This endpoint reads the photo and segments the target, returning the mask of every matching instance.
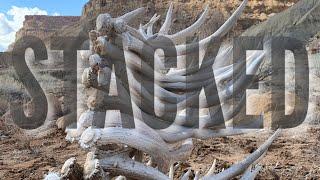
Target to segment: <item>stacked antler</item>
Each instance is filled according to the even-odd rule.
[[[67,140],[79,140],[81,147],[91,150],[88,155],[83,174],[86,179],[118,177],[118,179],[125,177],[137,179],[173,179],[175,168],[174,163],[185,160],[189,157],[193,147],[191,138],[199,138],[203,139],[247,133],[255,130],[249,130],[233,129],[231,120],[242,107],[241,101],[237,107],[224,113],[223,117],[217,113],[221,103],[228,104],[234,93],[241,93],[244,87],[249,86],[253,80],[240,74],[234,76],[233,72],[240,72],[246,66],[246,62],[233,65],[230,65],[232,55],[232,47],[222,49],[216,57],[212,57],[204,61],[206,51],[209,47],[211,42],[215,42],[221,39],[234,25],[247,4],[247,0],[245,0],[227,21],[213,34],[197,43],[185,43],[186,39],[196,33],[205,21],[208,13],[208,6],[194,24],[187,28],[174,34],[168,34],[172,21],[172,3],[170,6],[163,24],[158,33],[153,34],[153,25],[160,17],[156,13],[146,25],[140,25],[138,30],[127,24],[145,10],[140,8],[117,18],[113,18],[108,14],[102,14],[97,17],[96,30],[90,32],[91,48],[90,67],[85,70],[83,76],[83,82],[91,91],[87,111],[83,113],[78,121],[76,130],[68,129]],[[275,132],[263,145],[245,159],[218,174],[214,174],[215,162],[203,179],[229,179],[244,173],[244,179],[253,178],[261,168],[254,165],[267,150],[280,131]],[[121,119],[132,115],[109,110],[107,114],[99,109],[107,103],[104,99],[111,93],[115,93],[119,91],[127,93],[126,99],[131,97],[135,126],[134,130],[122,128]],[[159,68],[153,69],[151,59],[145,58],[145,54],[154,52],[149,42],[161,36],[168,38],[173,42],[176,53],[177,61],[186,66],[174,68],[166,68],[163,54],[156,51],[154,55],[154,66]],[[112,86],[109,93],[103,92],[103,86],[116,80],[112,73],[112,67],[102,67],[104,56],[117,60],[121,57],[124,50],[129,86],[129,91],[124,91],[123,82],[117,84],[117,88]],[[251,74],[256,72],[264,57],[264,53],[255,53],[249,56],[247,72]],[[190,122],[195,120],[185,114],[187,108],[193,109],[199,108],[200,115],[199,120],[199,128],[190,127]],[[204,64],[201,73],[197,65],[187,67],[186,57],[195,55]],[[106,120],[104,129],[98,129],[91,127],[93,123],[99,116]],[[219,94],[205,94],[196,91],[203,88],[218,88],[222,90]],[[219,130],[212,129],[221,119],[226,120],[226,128]],[[167,118],[158,118],[154,114],[164,114],[175,117],[173,123]],[[141,104],[142,95],[146,99],[145,103],[154,103],[154,110]],[[71,159],[65,164],[64,169],[75,167],[75,160]],[[161,130],[153,130],[148,124],[154,123],[159,127],[168,127]],[[150,160],[147,164],[143,164],[144,152],[150,156]],[[154,75],[154,81],[146,81],[142,83],[138,79],[147,78]],[[71,171],[63,170],[63,177],[69,177]],[[190,170],[180,179],[189,179]],[[149,86],[154,86],[154,98]],[[201,174],[197,173],[194,179],[200,179]],[[112,77],[110,82],[105,82],[106,77]],[[215,79],[217,84],[209,83]],[[199,102],[194,101],[199,95]],[[122,42],[116,41],[119,36]],[[214,76],[209,72],[214,70]],[[216,112],[210,115],[208,111]],[[207,102],[208,97],[213,101]],[[189,81],[188,87],[184,84]],[[177,102],[170,100],[174,98]]]

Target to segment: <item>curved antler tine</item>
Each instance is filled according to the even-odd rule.
[[[148,38],[144,28],[143,29],[143,25],[141,23],[139,27],[139,33],[144,37],[142,38],[147,39]]]
[[[139,8],[130,12],[127,13],[117,18],[118,19],[122,19],[125,23],[129,23],[132,19],[134,19],[138,16],[144,13],[145,12],[145,8],[144,7],[140,7],[142,8]]]
[[[191,168],[189,168],[187,172],[182,175],[181,180],[189,180],[189,178],[191,174]]]
[[[161,15],[155,14],[156,15],[153,19],[152,17],[152,22],[154,23],[160,19]]]
[[[240,6],[238,8],[226,22],[215,32],[216,36],[220,36],[220,37],[225,35],[234,25],[241,15],[247,4],[248,0],[244,0]]]
[[[173,180],[174,176],[174,172],[175,172],[174,168],[174,164],[173,163],[170,167],[169,174],[169,179],[172,180]]]
[[[201,172],[197,171],[195,172],[195,176],[193,180],[199,180],[200,178],[200,173]]]
[[[221,102],[225,102],[227,100],[231,97],[233,93],[238,93],[242,91],[241,87],[248,86],[253,80],[252,76],[250,77],[246,77],[248,76],[242,74],[238,77],[239,78],[228,82],[223,91],[221,92],[220,99]],[[252,62],[248,68],[247,71],[248,74],[254,74],[258,69],[264,57],[264,54],[261,54],[258,58],[253,61]],[[200,95],[200,100],[203,101],[202,97]],[[219,79],[220,81],[226,78],[221,78],[223,79]],[[230,77],[230,74],[229,75]]]
[[[243,175],[240,180],[254,180],[257,175],[262,168],[260,165],[257,165],[257,166],[253,168],[251,167],[248,168]]]
[[[156,21],[158,21],[161,16],[156,14],[155,15],[150,21],[150,23],[147,28],[147,33],[148,37],[152,37],[153,35],[153,25],[154,25]]]
[[[220,83],[224,81],[232,78],[233,75],[234,77],[235,71],[237,75],[242,70],[246,63],[247,62],[243,62],[239,63],[231,65],[233,68],[229,68],[230,66],[226,66],[226,68],[222,68],[226,71],[215,76],[217,82]],[[247,70],[248,74],[252,74],[256,73],[256,72],[260,66],[260,64],[263,62],[265,55],[264,51],[263,53],[259,54],[261,53],[254,54],[253,56],[249,57],[249,64],[247,68]]]
[[[168,35],[167,37],[171,39],[173,42],[177,44],[182,42],[184,41],[186,37],[193,35],[201,26],[205,21],[207,17],[208,11],[208,6],[207,4],[204,11],[198,20],[193,24],[187,28],[172,35]]]
[[[158,33],[162,35],[165,35],[169,33],[167,32],[171,29],[170,28],[172,21],[172,17],[173,3],[170,3],[170,4],[166,17],[165,21],[160,29]]]
[[[160,16],[161,15],[154,14],[154,15],[147,24],[143,25],[140,24],[139,30],[141,34],[146,38],[144,39],[147,39],[152,36],[153,36],[153,31],[152,33],[154,23],[158,20],[159,20]],[[145,32],[146,28],[147,30],[147,35]]]
[[[158,20],[160,20],[158,19],[162,16],[155,14],[154,15],[150,20],[150,21],[141,27],[144,29],[146,29],[151,26]]]
[[[150,22],[156,21],[156,20],[160,18],[160,14],[159,16],[156,12],[150,20]]]
[[[248,0],[244,0],[234,13],[231,16],[217,31],[210,36],[206,38],[205,39],[200,41],[200,44],[203,43],[205,44],[209,42],[213,38],[220,38],[222,37],[234,26],[241,15],[246,6],[248,2]]]
[[[215,174],[216,164],[216,158],[213,162],[212,166],[211,166],[206,175],[206,176],[210,176]]]
[[[203,180],[212,179],[218,179],[216,180],[225,179],[231,179],[231,178],[241,174],[242,173],[253,163],[261,157],[268,149],[272,143],[279,135],[281,131],[281,129],[278,129],[271,137],[254,152],[248,156],[242,161],[238,163],[233,165],[229,168],[218,174],[213,176],[207,176],[203,177]]]
[[[177,75],[169,74],[171,75],[160,76],[157,80],[161,81],[162,88],[163,87],[177,88],[183,88],[183,84],[186,80],[187,77],[190,82],[190,83],[193,87],[193,84],[197,84],[200,86],[199,82],[203,82],[207,81],[213,77],[205,73],[200,74],[199,72],[198,74],[194,75],[194,74],[182,76],[181,75]],[[240,63],[238,63],[219,68],[215,71],[214,71],[217,84],[221,84],[227,80],[231,80],[234,75],[235,71],[238,75],[246,64],[245,60]],[[253,73],[257,71],[265,55],[266,54],[258,52],[249,57],[249,63],[247,70],[251,73]],[[207,67],[210,68],[212,67]]]
[[[102,168],[104,170],[111,173],[112,174],[118,175],[120,174],[125,176],[125,177],[137,179],[154,179],[165,180],[169,180],[168,176],[167,176],[156,169],[145,165],[141,163],[134,161],[131,159],[126,157],[118,156],[113,156],[101,160],[99,161]]]
[[[194,50],[199,49],[197,48],[204,49],[207,45],[209,43],[215,39],[219,40],[222,37],[233,27],[245,8],[248,1],[249,0],[244,0],[242,3],[232,15],[216,32],[204,39],[202,39],[199,43],[199,47],[196,45],[190,44],[190,48]],[[180,45],[176,46],[177,54],[178,56],[185,55],[186,53],[186,49],[184,44],[182,45]]]

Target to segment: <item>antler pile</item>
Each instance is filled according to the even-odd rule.
[[[247,4],[247,0],[244,0],[232,16],[214,33],[198,43],[185,44],[186,38],[195,34],[205,21],[208,13],[208,6],[194,24],[187,28],[174,34],[168,34],[172,21],[172,3],[170,6],[163,24],[158,33],[153,34],[153,25],[160,17],[156,13],[146,25],[140,25],[138,30],[127,24],[140,14],[144,12],[144,8],[140,8],[117,18],[113,18],[108,14],[101,14],[97,17],[96,30],[90,32],[90,51],[91,55],[89,59],[91,67],[84,70],[82,81],[90,90],[90,97],[88,101],[88,110],[81,115],[78,121],[76,130],[72,129],[67,130],[67,139],[72,141],[78,140],[82,148],[90,149],[83,171],[83,178],[88,179],[106,179],[114,177],[118,179],[128,178],[141,179],[173,179],[175,168],[174,163],[186,160],[190,156],[193,146],[191,137],[203,139],[241,134],[257,130],[233,129],[231,120],[242,107],[242,102],[231,110],[224,112],[224,118],[218,115],[220,103],[228,104],[234,93],[240,93],[254,80],[240,75],[233,79],[233,71],[239,72],[247,64],[243,63],[235,65],[230,64],[232,56],[232,47],[223,48],[216,57],[203,62],[207,70],[214,70],[215,77],[205,73],[198,72],[199,68],[195,66],[186,68],[185,56],[190,56],[200,50],[200,60],[202,60],[210,42],[221,39],[234,25]],[[103,82],[104,76],[112,77],[111,82],[116,78],[112,75],[112,67],[104,67],[95,78],[94,75],[95,67],[103,61],[101,57],[108,57],[118,59],[124,50],[127,68],[129,87],[129,92],[124,91],[123,83],[117,83],[117,88],[111,86],[110,93],[115,93],[119,91],[128,93],[126,97],[131,99],[135,125],[135,129],[122,128],[121,119],[118,112],[114,111],[103,112],[98,109],[108,103],[103,98],[109,95],[98,87],[110,82]],[[253,179],[261,167],[255,165],[260,157],[264,155],[273,141],[279,134],[280,130],[277,130],[263,145],[245,159],[218,174],[214,174],[215,163],[201,179],[229,179],[244,173],[243,179]],[[148,59],[142,58],[150,46],[147,41],[162,36],[169,38],[175,45],[177,60],[183,66],[175,68],[166,69],[163,61],[164,55],[156,51],[154,57],[156,69],[149,65]],[[174,110],[178,112],[172,125],[168,119],[155,117],[153,110],[142,105],[140,100],[142,96],[146,97],[149,103],[153,102],[153,96],[146,86],[154,86],[155,92],[154,111],[158,114],[174,115]],[[249,58],[247,72],[251,74],[256,72],[264,57],[264,53],[255,52]],[[207,102],[204,92],[199,93],[195,90],[204,87],[210,87],[212,78],[215,78],[217,86],[222,91],[218,94],[208,94],[213,101]],[[190,127],[190,123],[193,119],[183,115],[187,108],[200,108],[199,128]],[[76,166],[75,158],[66,162],[61,177],[70,178],[72,170],[65,170]],[[94,120],[100,116],[106,119],[105,129],[99,129],[91,127]],[[226,120],[225,129],[215,130],[211,129],[221,118]],[[137,78],[146,78],[154,73],[155,81],[143,84]],[[157,123],[158,127],[169,127],[159,130],[155,130],[148,126],[150,122]],[[147,164],[143,164],[144,154],[148,154],[151,158]],[[191,169],[183,175],[180,179],[189,179]],[[176,110],[169,98],[174,98],[178,101]],[[192,100],[199,95],[199,106]],[[116,37],[121,37],[123,45],[116,41]],[[126,117],[131,115],[121,112],[121,117]],[[201,174],[197,173],[193,179],[199,179]],[[185,85],[187,78],[190,82],[190,86]],[[188,93],[195,93],[191,96],[187,96]],[[208,110],[215,112],[209,115]],[[148,117],[147,121],[141,116]]]

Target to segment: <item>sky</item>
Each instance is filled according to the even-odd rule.
[[[83,5],[90,0],[0,0],[0,52],[5,51],[10,44],[15,41],[15,33],[22,27],[25,15],[45,15],[60,16],[58,15],[67,16],[80,16],[81,14]]]

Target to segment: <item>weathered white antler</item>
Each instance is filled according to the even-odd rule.
[[[240,180],[254,180],[257,175],[262,168],[262,167],[258,165],[254,167],[249,167],[243,175]]]
[[[147,39],[153,36],[153,26],[156,21],[158,21],[161,16],[156,14],[150,19],[150,21],[146,24],[144,26],[140,25],[139,31],[143,33],[141,34],[144,34],[146,38]],[[147,30],[147,34],[145,34],[145,30]]]
[[[121,174],[126,176],[130,178],[147,179],[172,179],[176,168],[172,165],[170,166],[169,177],[154,168],[150,167],[138,162],[134,161],[128,157],[124,155],[116,155],[108,157],[99,160],[100,167],[110,173],[114,176]],[[212,166],[206,174],[200,179],[230,179],[233,177],[240,175],[244,173],[241,179],[254,179],[261,167],[257,166],[254,168],[251,167],[253,163],[257,163],[259,160],[265,153],[272,143],[276,138],[280,134],[281,130],[277,130],[271,137],[254,152],[242,161],[221,172],[217,174],[214,174],[215,169],[216,165],[214,161]],[[191,169],[187,169],[189,170],[181,176],[181,179],[189,179],[191,173]],[[196,173],[195,179],[199,179],[201,174]],[[96,158],[95,161],[98,161]]]
[[[119,128],[111,128],[97,129],[89,128],[85,130],[81,136],[80,141],[81,146],[85,148],[89,148],[97,146],[101,146],[107,144],[113,143],[120,144],[124,144],[149,154],[156,160],[159,169],[163,171],[163,172],[167,171],[171,163],[181,160],[186,159],[191,152],[192,148],[192,142],[184,144],[178,149],[173,149],[169,146],[163,141],[158,141],[160,140],[143,134],[134,129],[129,129]]]
[[[130,12],[127,13],[117,18],[117,19],[121,19],[122,20],[126,23],[128,23],[134,19],[141,15],[145,12],[145,8],[141,7],[142,8],[139,8]]]
[[[244,159],[244,160],[238,163],[231,166],[231,167],[216,175],[211,176],[207,176],[203,177],[204,180],[208,179],[218,179],[216,180],[225,179],[231,179],[231,178],[241,174],[249,168],[251,164],[255,163],[261,156],[265,154],[265,153],[268,149],[272,143],[279,135],[281,131],[281,129],[278,129],[268,140],[255,151]]]
[[[111,172],[109,173],[117,175],[121,174],[129,178],[142,179],[151,179],[168,180],[169,178],[158,170],[154,168],[150,167],[138,162],[131,159],[131,158],[119,156],[112,156],[114,157],[110,157],[100,160],[99,159],[100,165],[106,172]]]
[[[186,38],[191,36],[194,35],[195,32],[198,32],[198,30],[205,21],[207,17],[208,13],[208,6],[206,6],[204,11],[203,13],[197,21],[193,24],[187,28],[174,34],[170,35],[166,35],[166,37],[170,38],[175,44],[178,44],[183,42],[187,39]]]
[[[169,33],[167,32],[171,29],[170,28],[172,21],[172,17],[173,5],[174,4],[170,3],[169,9],[168,9],[165,21],[164,22],[159,31],[160,36],[161,35],[165,35]]]

